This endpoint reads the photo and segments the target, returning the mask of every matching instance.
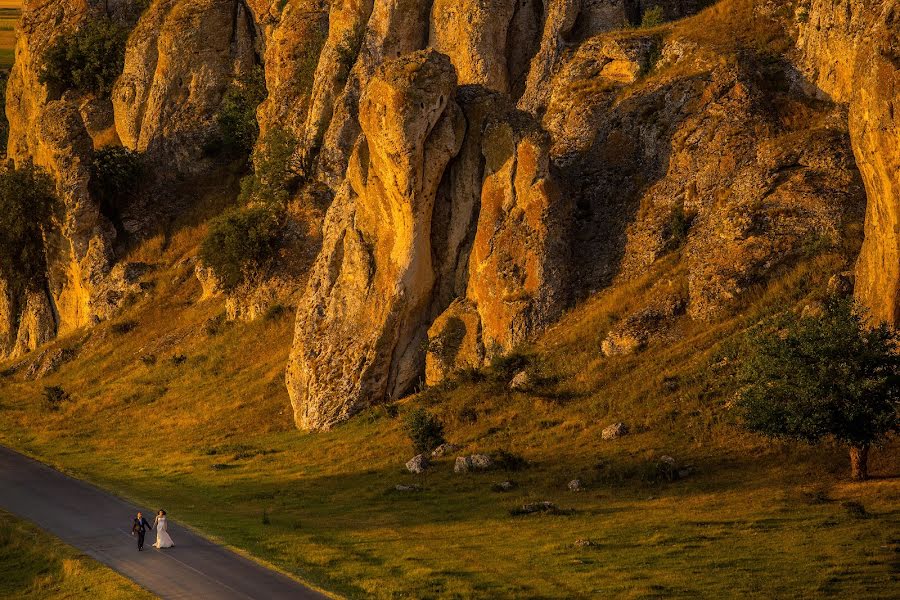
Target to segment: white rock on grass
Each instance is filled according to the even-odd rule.
[[[484,471],[492,468],[494,464],[493,460],[490,456],[483,454],[475,454],[465,457],[457,457],[454,467],[454,473],[466,473],[474,471]]]
[[[426,454],[419,454],[411,459],[406,463],[406,467],[412,474],[421,474],[425,472],[430,465],[429,459]]]
[[[601,436],[603,440],[610,440],[619,438],[628,434],[629,432],[627,424],[620,422],[608,426],[602,430]]]

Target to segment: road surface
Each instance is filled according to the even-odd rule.
[[[155,531],[148,532],[144,552],[137,552],[135,539],[130,534],[130,522],[139,508],[152,524],[155,510],[136,506],[83,482],[70,478],[47,466],[0,446],[0,508],[29,521],[117,571],[165,600],[230,600],[321,599],[325,596],[292,580],[229,551],[170,521],[169,532],[176,544],[175,548],[160,551],[149,546],[155,541]]]

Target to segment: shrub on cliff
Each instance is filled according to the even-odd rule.
[[[125,59],[125,52],[128,30],[107,19],[100,19],[87,22],[73,34],[60,34],[44,54],[42,67],[39,77],[40,82],[51,87],[59,94],[72,89],[84,92],[91,92],[100,96],[109,96],[115,81],[123,71]]]
[[[224,95],[216,117],[220,138],[211,144],[208,150],[221,152],[230,157],[247,156],[253,149],[259,135],[259,127],[256,115],[257,108],[265,99],[267,95],[263,69],[258,67],[248,74],[234,81],[229,87]]]
[[[409,413],[404,420],[404,429],[412,443],[416,454],[428,453],[445,442],[443,425],[438,418],[422,408],[418,408]]]
[[[107,215],[118,214],[121,201],[129,192],[133,191],[142,172],[140,154],[126,148],[117,146],[110,146],[99,150],[95,152],[92,164],[92,175],[91,182],[93,190]]]
[[[900,430],[900,335],[884,324],[873,328],[868,326],[861,312],[850,298],[836,297],[828,300],[822,316],[798,317],[792,313],[783,317],[775,327],[751,338],[747,355],[742,361],[739,377],[741,386],[740,405],[746,426],[769,437],[795,439],[811,443],[829,438],[850,448],[852,475],[855,479],[867,479],[867,458],[870,445],[881,442],[889,433]]]
[[[0,277],[6,280],[13,292],[39,287],[44,281],[46,273],[43,239],[43,229],[50,219],[55,198],[52,180],[45,172],[29,163],[17,169],[11,163],[0,171]]]
[[[276,208],[265,206],[253,206],[231,209],[211,222],[209,231],[201,245],[200,258],[207,267],[211,268],[225,291],[232,291],[250,276],[262,274],[269,269],[281,245],[284,215],[282,211]]]
[[[266,133],[260,148],[253,158],[254,173],[244,178],[241,183],[241,200],[246,203],[253,201],[264,202],[270,204],[283,203],[288,200],[295,178],[290,168],[290,161],[297,147],[297,140],[291,133],[282,128],[276,128]]]

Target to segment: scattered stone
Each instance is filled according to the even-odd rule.
[[[443,443],[434,449],[431,453],[431,458],[436,459],[442,458],[449,455],[459,449],[455,445],[448,443]]]
[[[430,465],[429,457],[425,454],[419,454],[406,462],[406,467],[412,474],[421,474],[425,472]]]
[[[816,301],[805,304],[801,311],[801,317],[805,319],[807,318],[818,319],[823,317],[826,309],[823,303]]]
[[[491,485],[491,490],[495,492],[507,492],[512,490],[516,488],[517,486],[515,482],[507,480],[508,481],[504,481],[495,483]]]
[[[397,484],[394,489],[398,492],[418,492],[422,490],[421,486],[415,484],[409,485]]]
[[[597,544],[591,540],[587,539],[577,539],[574,544],[575,547],[580,548],[596,546]]]
[[[625,423],[620,422],[608,426],[602,430],[601,436],[603,440],[610,440],[622,437],[629,433],[629,429]]]
[[[582,480],[576,478],[572,480],[568,483],[568,487],[569,491],[574,492],[580,492],[585,490]]]
[[[524,370],[519,372],[514,376],[509,385],[510,389],[516,391],[527,391],[531,386],[531,379],[528,373]]]
[[[465,457],[457,457],[454,467],[454,473],[467,473],[473,471],[484,471],[489,469],[494,466],[494,461],[490,456],[483,454],[475,454]]]

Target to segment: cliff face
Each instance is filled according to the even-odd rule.
[[[800,28],[799,46],[803,54],[803,63],[810,80],[821,94],[848,106],[851,138],[856,161],[865,183],[868,199],[864,242],[856,269],[856,295],[871,311],[874,318],[896,325],[900,322],[900,111],[896,108],[900,93],[900,7],[896,3],[871,0],[814,0],[799,7],[807,16]]]
[[[277,282],[242,290],[245,301],[229,298],[229,313],[251,318],[275,297],[299,295],[296,334],[286,378],[299,427],[326,429],[372,404],[392,399],[513,349],[556,321],[565,309],[601,288],[623,284],[670,256],[679,265],[614,326],[601,348],[607,355],[637,351],[650,340],[667,336],[679,317],[712,320],[738,306],[744,293],[814,248],[845,246],[868,198],[865,241],[857,266],[857,294],[879,318],[897,323],[900,286],[897,117],[898,8],[880,0],[810,0],[791,6],[728,0],[684,22],[655,29],[626,29],[656,7],[670,21],[698,12],[707,2],[679,0],[357,0],[154,0],[150,4],[61,0],[27,4],[9,95],[10,153],[18,162],[32,158],[54,176],[65,205],[64,221],[48,230],[49,292],[13,302],[0,295],[0,337],[20,353],[64,330],[110,316],[135,281],[113,272],[116,232],[91,193],[89,165],[95,148],[117,143],[140,153],[157,186],[139,193],[131,212],[152,213],[172,189],[223,168],[206,147],[228,85],[263,65],[268,96],[258,109],[261,154],[271,132],[283,132],[298,143],[290,163],[301,183],[290,204],[293,223],[309,230],[314,259],[287,254]],[[129,29],[125,66],[108,99],[70,93],[55,98],[38,80],[40,57],[56,34],[103,15]]]

